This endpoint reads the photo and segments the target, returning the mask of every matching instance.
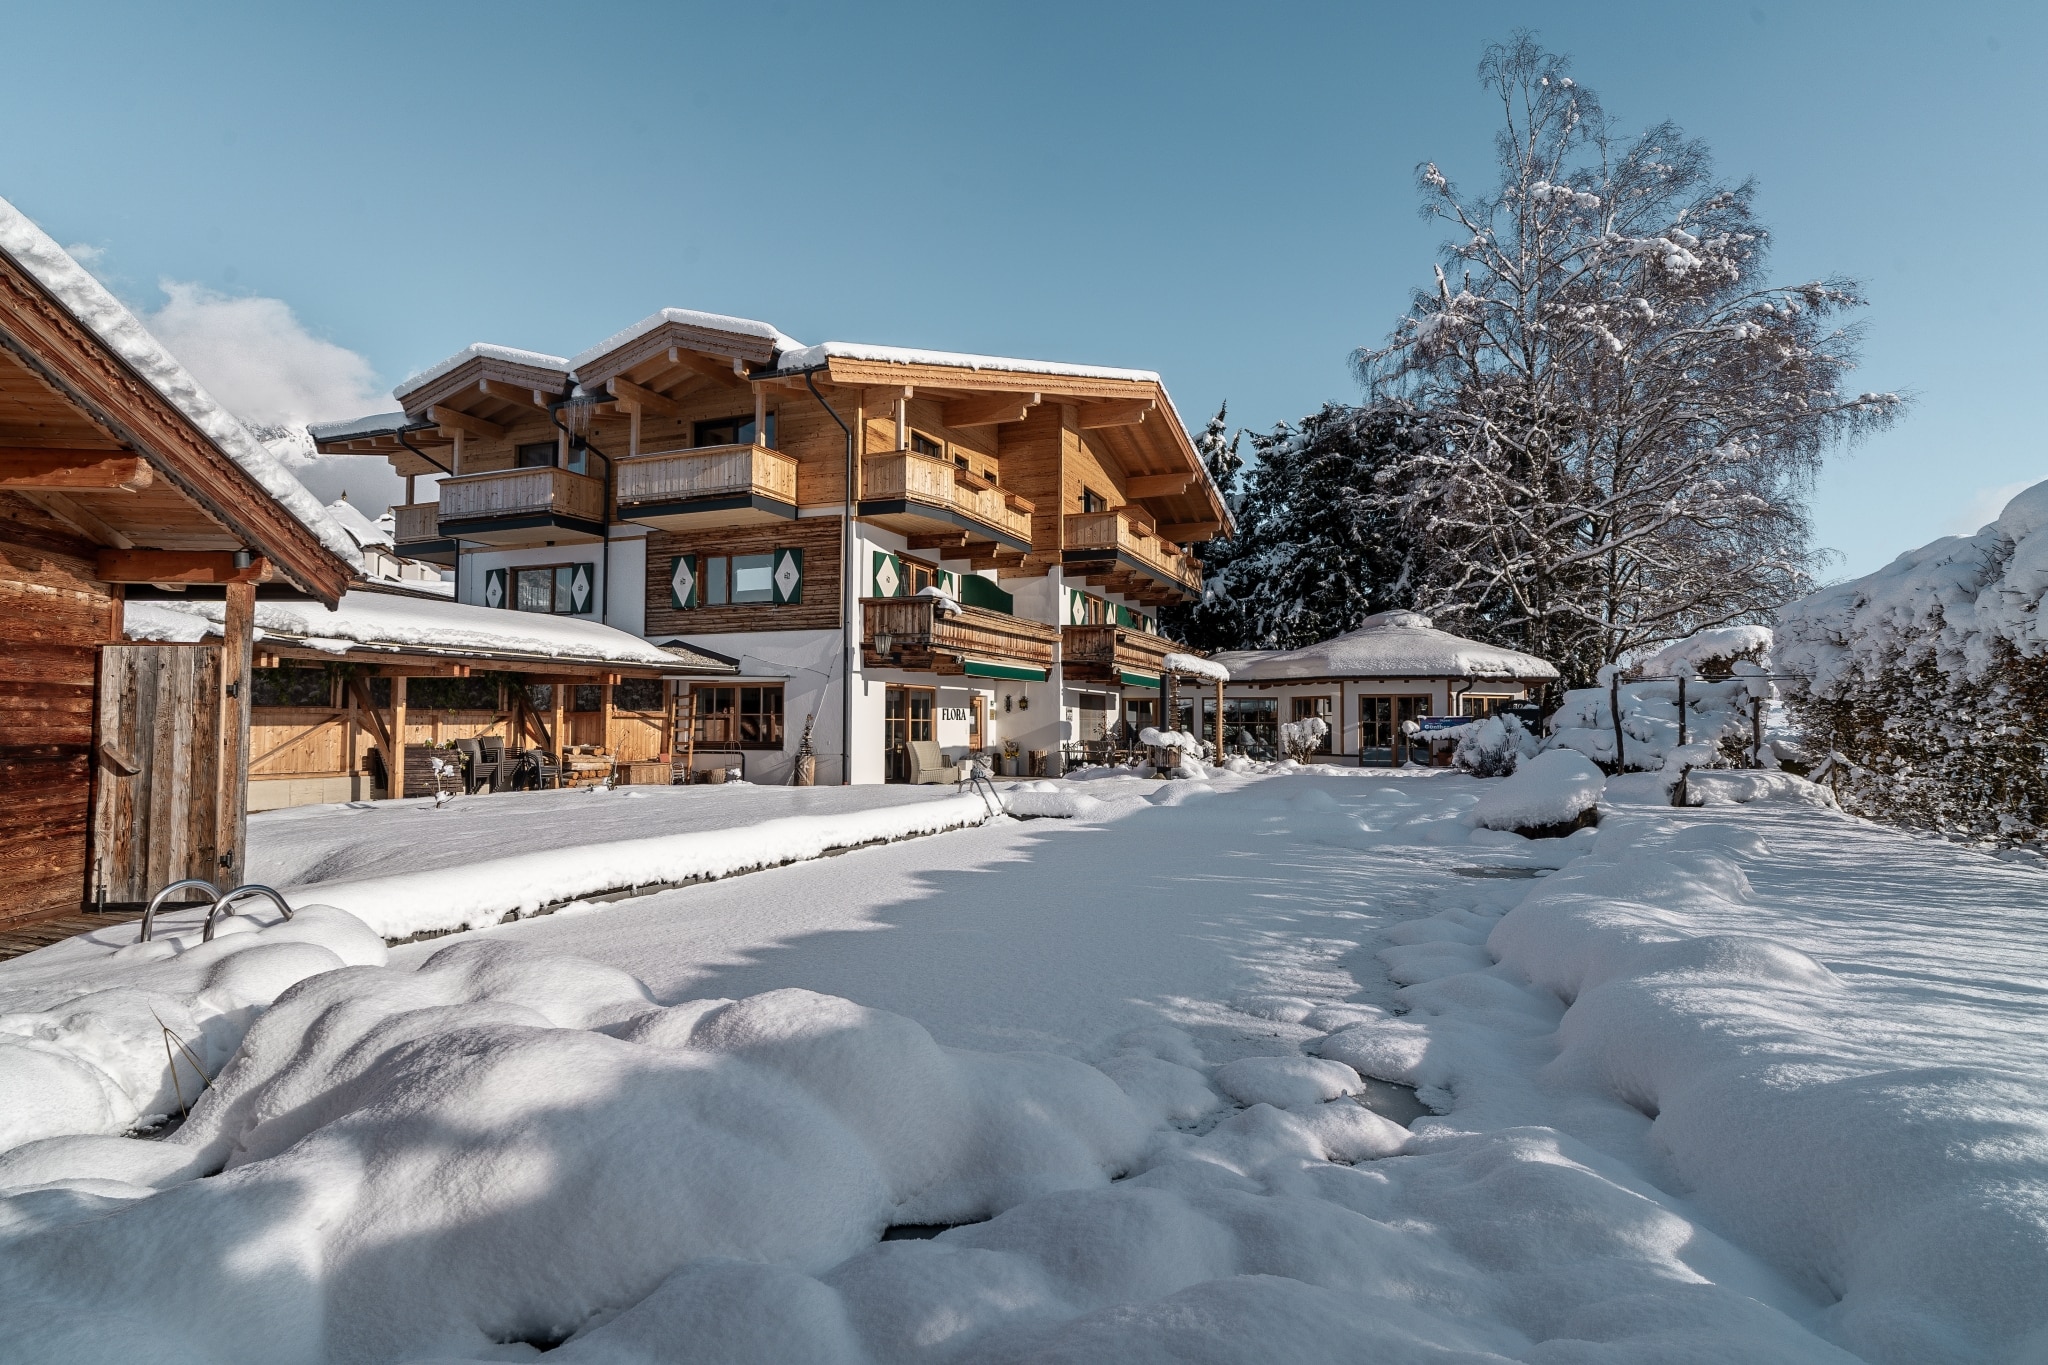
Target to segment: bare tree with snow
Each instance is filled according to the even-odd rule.
[[[1353,361],[1376,399],[1404,398],[1431,415],[1436,437],[1378,471],[1375,496],[1423,541],[1416,605],[1445,623],[1549,657],[1578,682],[1630,650],[1764,613],[1805,589],[1811,569],[1805,495],[1825,451],[1892,418],[1899,395],[1841,391],[1857,357],[1858,330],[1838,320],[1863,303],[1855,282],[1841,277],[1782,286],[1763,279],[1768,234],[1753,216],[1754,185],[1717,180],[1706,147],[1667,122],[1629,138],[1613,130],[1593,93],[1570,78],[1566,61],[1523,33],[1486,51],[1480,77],[1502,102],[1498,185],[1484,196],[1465,193],[1432,162],[1419,170],[1425,212],[1454,229],[1432,289],[1419,292],[1385,347],[1358,351]]]

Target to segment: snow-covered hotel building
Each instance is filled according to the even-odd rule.
[[[314,428],[322,452],[383,453],[408,483],[408,504],[394,509],[398,553],[455,567],[458,600],[488,607],[580,617],[734,660],[737,677],[678,687],[674,704],[702,759],[739,750],[750,781],[785,781],[808,723],[820,783],[910,779],[918,741],[935,741],[949,758],[968,752],[1042,753],[1055,769],[1064,744],[1100,738],[1115,723],[1152,724],[1166,642],[1155,630],[1157,608],[1201,593],[1201,566],[1185,548],[1225,529],[1229,517],[1156,373],[844,343],[803,346],[764,322],[670,308],[568,359],[478,343],[398,388],[403,411]]]

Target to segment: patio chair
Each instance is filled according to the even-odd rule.
[[[503,741],[495,737],[484,737],[477,740],[478,758],[472,770],[471,792],[489,791],[494,792],[505,790],[511,785],[511,776],[506,770],[506,750]]]
[[[522,760],[519,781],[532,789],[560,787],[559,771],[552,756],[545,750],[535,748],[526,750]]]
[[[910,783],[915,784],[952,784],[960,781],[959,767],[947,763],[935,741],[911,740],[907,745],[910,762]]]
[[[461,776],[463,794],[474,794],[483,775],[481,753],[478,741],[474,739],[457,739],[452,742],[454,751],[460,755],[463,765]]]

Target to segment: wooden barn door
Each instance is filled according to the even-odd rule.
[[[101,655],[90,895],[111,905],[143,903],[170,882],[192,876],[213,882],[218,871],[222,697],[222,655],[219,646],[107,645]]]

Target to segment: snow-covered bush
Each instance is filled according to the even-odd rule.
[[[1597,804],[1606,782],[1604,775],[1584,756],[1564,749],[1554,749],[1534,756],[1485,794],[1473,807],[1469,819],[1479,828],[1512,831],[1530,837],[1558,837],[1596,822]]]
[[[1777,666],[1801,679],[1792,687],[1789,705],[1813,754],[1838,754],[1823,769],[1846,809],[1879,818],[1971,838],[2033,841],[2048,833],[2048,645],[2040,613],[2048,572],[2048,482],[2015,496],[1997,520],[1970,537],[1946,537],[1904,555],[1873,574],[1817,592],[1784,608],[1779,625]]]
[[[1454,766],[1483,778],[1503,777],[1513,773],[1522,761],[1535,755],[1541,747],[1537,737],[1531,734],[1517,716],[1505,714],[1489,718],[1461,730],[1453,757]]]
[[[1677,681],[1624,679],[1618,686],[1622,733],[1621,754],[1617,760],[1613,701],[1603,669],[1603,686],[1566,691],[1558,710],[1549,718],[1545,747],[1574,749],[1610,771],[1663,771],[1681,764],[1692,767],[1776,767],[1778,761],[1770,745],[1754,745],[1756,726],[1773,695],[1765,666],[1744,659],[1733,661],[1731,675],[1720,681],[1690,679],[1685,686],[1685,746],[1680,751]]]
[[[1204,763],[1209,757],[1211,746],[1196,736],[1179,730],[1162,730],[1146,726],[1139,735],[1140,743],[1154,748],[1178,752],[1178,764],[1170,770],[1171,775],[1197,779],[1207,778]]]
[[[1280,723],[1279,733],[1283,751],[1298,762],[1303,764],[1314,762],[1323,742],[1330,733],[1330,728],[1326,720],[1317,716],[1310,716],[1299,720]]]
[[[1631,671],[1644,677],[1683,676],[1691,678],[1726,679],[1739,661],[1768,668],[1774,634],[1770,627],[1750,624],[1713,627],[1672,643],[1636,661]]]

